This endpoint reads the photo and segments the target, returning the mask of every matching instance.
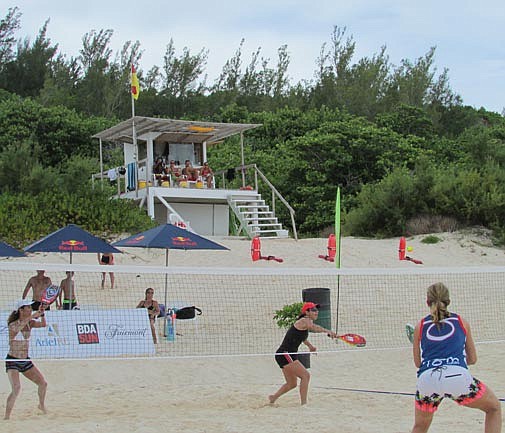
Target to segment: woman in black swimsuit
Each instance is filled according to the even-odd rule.
[[[114,257],[112,253],[105,253],[101,254],[97,254],[98,258],[98,261],[100,265],[114,265]],[[111,289],[115,288],[114,287],[114,280],[115,282],[114,274],[113,272],[109,272],[110,279],[111,283]],[[102,272],[101,288],[104,289],[105,282],[106,276],[106,272]]]
[[[153,299],[154,293],[154,289],[148,287],[145,292],[145,299],[140,301],[136,308],[147,308],[149,317],[152,334],[154,344],[157,344],[157,339],[155,325],[155,321],[156,317],[160,314],[160,308],[158,302]]]
[[[307,403],[308,388],[310,379],[310,374],[297,358],[297,352],[299,347],[302,342],[307,346],[311,353],[317,350],[308,340],[309,331],[320,333],[326,333],[332,338],[336,338],[336,334],[333,332],[313,323],[317,318],[319,305],[309,302],[305,302],[302,307],[301,312],[297,320],[288,330],[280,346],[276,352],[275,359],[279,366],[282,370],[286,383],[281,386],[276,393],[267,397],[272,405],[278,398],[292,389],[296,388],[298,379],[300,379],[300,397],[302,406]]]

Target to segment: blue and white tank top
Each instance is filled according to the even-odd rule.
[[[426,316],[421,322],[420,333],[421,365],[417,372],[417,376],[427,370],[447,365],[455,365],[467,368],[465,348],[466,340],[466,330],[459,315],[451,313],[449,317],[444,319],[437,325],[432,320],[431,315]]]

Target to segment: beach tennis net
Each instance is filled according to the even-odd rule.
[[[451,291],[451,304],[449,309],[462,315],[472,326],[474,338],[477,342],[502,341],[505,329],[502,317],[505,306],[505,268],[477,268],[353,269],[191,268],[124,266],[106,267],[114,271],[115,287],[111,289],[108,275],[103,290],[100,285],[104,266],[47,264],[5,261],[0,263],[0,349],[4,357],[8,350],[9,338],[7,320],[29,279],[41,268],[56,286],[66,277],[66,270],[74,271],[75,292],[78,305],[74,310],[57,310],[54,303],[46,314],[47,327],[33,330],[30,341],[30,356],[35,359],[59,359],[153,357],[190,357],[256,355],[274,354],[287,329],[279,327],[274,317],[277,311],[288,311],[292,305],[306,300],[321,304],[318,323],[341,334],[354,333],[364,336],[368,342],[364,349],[356,349],[342,342],[336,343],[322,334],[311,334],[309,340],[322,352],[347,350],[392,349],[410,346],[405,330],[406,323],[414,324],[428,312],[426,305],[426,288],[434,282],[443,282]],[[157,341],[154,346],[147,309],[136,307],[144,297],[147,288],[154,288],[154,298],[161,306],[162,314],[154,323]],[[162,316],[168,312],[176,312],[172,327],[172,316]]]

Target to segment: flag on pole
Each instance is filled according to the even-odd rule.
[[[131,91],[132,97],[136,100],[137,100],[139,95],[140,89],[139,83],[136,71],[134,66],[132,63],[131,68]]]

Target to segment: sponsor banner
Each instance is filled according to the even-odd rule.
[[[35,359],[39,358],[80,358],[101,357],[125,355],[146,355],[155,353],[147,309],[133,309],[95,310],[46,311],[45,315],[47,326],[43,328],[32,329],[30,341],[30,357]],[[0,352],[4,359],[9,349],[7,319],[9,313],[0,312]]]

